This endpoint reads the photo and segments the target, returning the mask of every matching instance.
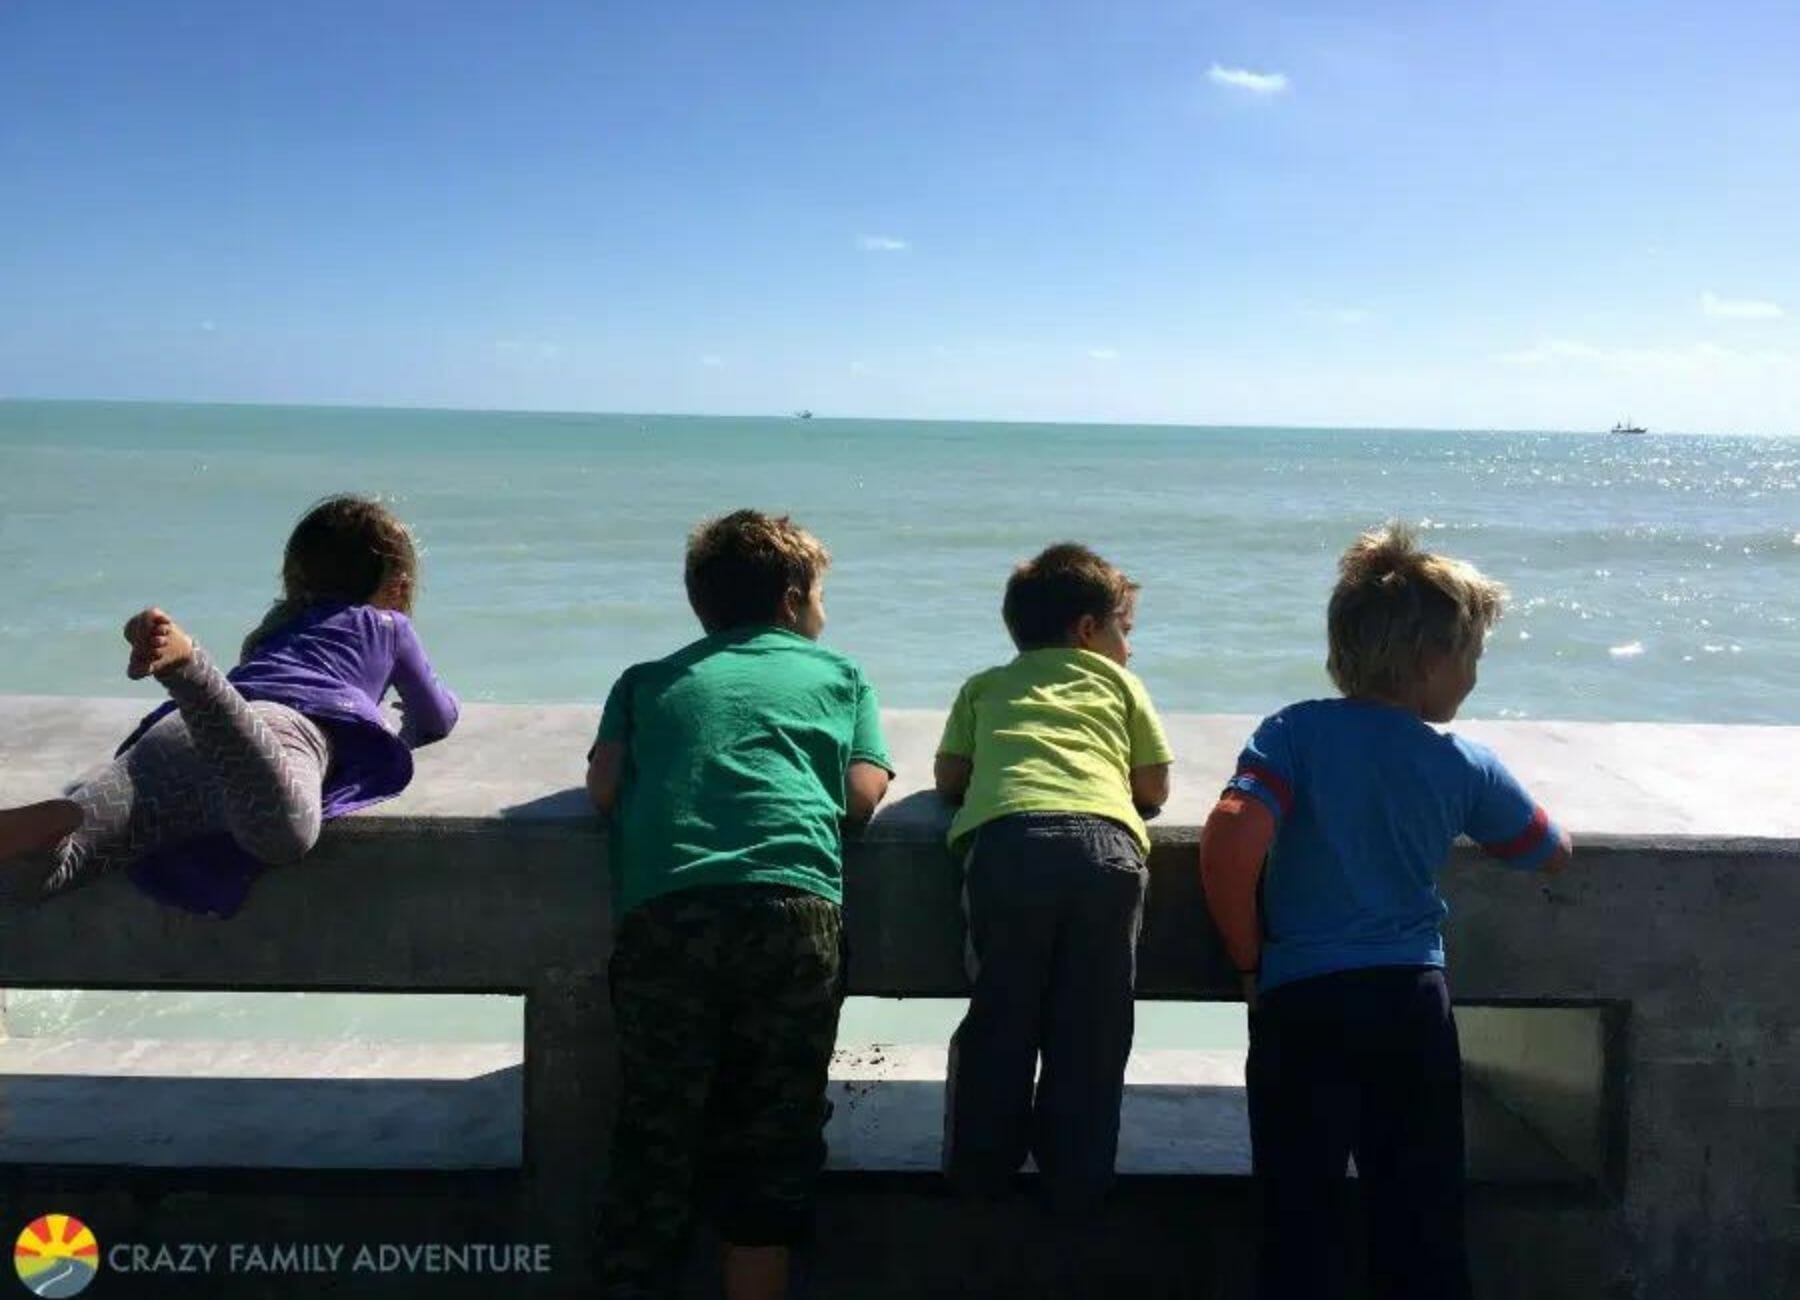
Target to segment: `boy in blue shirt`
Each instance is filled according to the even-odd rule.
[[[1251,1010],[1247,1074],[1253,1153],[1264,1227],[1259,1293],[1263,1300],[1322,1300],[1340,1294],[1336,1251],[1347,1158],[1353,1153],[1369,1210],[1370,1295],[1465,1300],[1470,1290],[1463,1231],[1464,1154],[1459,1045],[1443,975],[1442,902],[1434,880],[1458,834],[1467,836],[1505,864],[1553,872],[1569,861],[1570,843],[1490,749],[1428,725],[1449,723],[1473,688],[1485,636],[1500,615],[1506,591],[1466,563],[1417,550],[1404,527],[1365,534],[1345,553],[1329,608],[1329,671],[1344,698],[1295,703],[1261,722],[1203,832],[1200,861],[1208,906],[1242,980]]]

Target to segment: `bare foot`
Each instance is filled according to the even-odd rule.
[[[53,848],[66,836],[80,828],[81,811],[78,805],[67,799],[58,799],[0,811],[0,861]]]
[[[192,657],[194,647],[192,640],[166,613],[153,606],[142,611],[127,622],[123,634],[132,648],[127,668],[127,677],[134,680],[175,669]]]

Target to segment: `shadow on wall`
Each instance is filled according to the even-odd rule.
[[[520,1168],[523,1148],[523,1066],[513,1065],[462,1078],[219,1077],[163,1075],[9,1073],[0,1078],[0,1165],[123,1165],[144,1168],[392,1170],[495,1170]],[[194,1044],[188,1064],[206,1048]],[[181,1060],[169,1060],[168,1069],[182,1069]]]
[[[565,822],[570,819],[590,818],[597,831],[601,824],[584,787],[570,787],[523,802],[504,806],[499,813],[503,820],[540,820]]]

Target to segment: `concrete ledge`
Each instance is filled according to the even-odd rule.
[[[0,1164],[89,1165],[184,1169],[380,1170],[517,1170],[522,1163],[522,1051],[505,1043],[401,1045],[349,1040],[327,1046],[266,1041],[195,1041],[14,1038],[0,1043]],[[1118,1169],[1121,1176],[1248,1176],[1252,1171],[1242,1051],[1142,1050],[1133,1053],[1122,1112]],[[945,1046],[878,1045],[840,1050],[832,1065],[829,1168],[843,1172],[934,1174],[940,1167],[946,1060]],[[1472,1068],[1465,1099],[1469,1176],[1473,1183],[1591,1188],[1603,1177],[1601,1057],[1594,1056],[1592,1077],[1564,1076],[1545,1117],[1518,1114]],[[1539,1014],[1596,1021],[1599,1012],[1505,1010],[1507,1042],[1530,1042],[1529,1018]],[[1468,1008],[1463,1019],[1483,1022],[1485,1008]]]
[[[1117,1167],[1121,1177],[1248,1177],[1252,1171],[1242,1051],[1134,1051],[1128,1070]],[[878,1046],[840,1053],[832,1068],[833,1119],[827,1133],[832,1171],[927,1174],[940,1169],[946,1048]],[[1527,1118],[1508,1107],[1488,1088],[1472,1081],[1464,1096],[1470,1182],[1592,1190],[1599,1173],[1572,1161]],[[1590,1080],[1582,1106],[1581,1080],[1570,1079],[1568,1124],[1579,1132],[1583,1123],[1597,1127],[1602,1096]],[[1499,1013],[1514,1024],[1538,1013],[1519,1010]]]
[[[321,1048],[267,1041],[193,1042],[14,1038],[0,1043],[0,1107],[7,1120],[0,1134],[0,1163],[304,1169],[517,1169],[522,1159],[523,1108],[521,1051],[516,1045],[484,1043],[410,1046],[350,1041]]]
[[[1786,788],[1786,775],[1800,757],[1800,727],[1470,720],[1457,722],[1455,731],[1496,747],[1517,774],[1587,846],[1666,844],[1676,848],[1764,843],[1800,853],[1800,805]],[[511,821],[591,824],[580,785],[598,717],[598,707],[471,705],[450,742],[419,751],[416,783],[399,798],[336,825],[337,832]],[[130,699],[0,695],[0,797],[11,803],[53,795],[80,773],[102,761],[158,697],[149,691]],[[1177,751],[1172,802],[1151,828],[1157,841],[1191,842],[1257,720],[1254,715],[1175,715],[1166,718]],[[930,795],[930,762],[945,716],[939,710],[884,710],[883,721],[900,772],[865,840],[934,838],[948,825],[944,808]]]
[[[1791,794],[1800,729],[1473,723],[1462,729],[1492,742],[1579,839],[1578,865],[1554,881],[1508,873],[1459,852],[1446,870],[1452,986],[1465,1004],[1601,1010],[1601,1028],[1574,1018],[1509,1026],[1464,1013],[1472,1078],[1558,1160],[1588,1176],[1585,1193],[1532,1185],[1478,1190],[1470,1213],[1483,1297],[1758,1297],[1800,1293],[1793,1237],[1795,1159],[1800,1159],[1800,998],[1790,972],[1800,905],[1800,804]],[[0,986],[501,992],[525,995],[523,1156],[516,1173],[342,1175],[0,1165],[0,1212],[31,1215],[60,1204],[114,1239],[389,1237],[554,1240],[561,1263],[556,1278],[508,1282],[522,1294],[584,1294],[613,1090],[604,973],[608,941],[603,842],[577,791],[593,710],[473,708],[453,741],[422,754],[418,781],[401,801],[337,825],[305,865],[268,875],[241,916],[222,925],[159,910],[118,880],[35,910],[0,909]],[[940,846],[946,812],[925,789],[937,715],[900,712],[887,718],[901,775],[886,812],[846,852],[853,991],[921,995],[962,992],[955,869]],[[868,1297],[928,1293],[946,1277],[963,1279],[962,1295],[1006,1295],[1003,1260],[1022,1278],[1043,1273],[1022,1208],[941,1208],[916,1175],[834,1174],[823,1218],[817,1294]],[[1234,993],[1199,900],[1191,842],[1249,727],[1248,718],[1173,718],[1179,796],[1155,828],[1152,898],[1141,951],[1144,996],[1227,999]],[[1159,1177],[1156,1192],[1130,1185],[1085,1258],[1058,1275],[1098,1290],[1128,1279],[1151,1294],[1243,1295],[1244,1184]],[[0,706],[0,803],[40,798],[108,752],[143,704],[15,699]],[[273,1280],[227,1294],[314,1295],[313,1279]],[[1598,1064],[1605,1102],[1598,1115],[1576,1100]],[[454,1293],[438,1278],[417,1294]]]

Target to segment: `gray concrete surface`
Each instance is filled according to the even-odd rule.
[[[112,1164],[184,1167],[338,1169],[517,1169],[522,1155],[522,1053],[517,1045],[487,1043],[402,1045],[351,1041],[320,1045],[263,1040],[205,1041],[13,1038],[0,1044],[0,1162],[15,1164]]]
[[[0,1043],[0,1163],[332,1170],[406,1169],[421,1170],[516,1169],[522,1159],[522,1051],[517,1044],[156,1040],[17,1037]],[[1121,1119],[1118,1171],[1123,1176],[1249,1176],[1251,1160],[1242,1050],[1139,1050],[1131,1058]],[[840,1050],[832,1065],[829,1168],[845,1172],[930,1173],[939,1169],[947,1050],[944,1045],[876,1044]],[[1545,1036],[1555,1050],[1554,1099],[1541,1116],[1501,1102],[1494,1087],[1472,1078],[1465,1104],[1470,1180],[1479,1183],[1581,1187],[1604,1176],[1596,1150],[1603,1103],[1599,1059],[1559,1053],[1572,1029],[1555,1025]],[[1533,1017],[1597,1020],[1591,1009],[1531,1010],[1468,1008],[1468,1018],[1524,1023],[1503,1033],[1510,1044],[1529,1043]],[[1533,1099],[1536,1075],[1501,1088],[1518,1099]],[[1568,1060],[1593,1067],[1585,1077],[1567,1074]]]
[[[1532,1139],[1589,1176],[1582,1186],[1476,1187],[1470,1217],[1483,1297],[1778,1297],[1799,1293],[1800,1019],[1793,937],[1800,914],[1800,804],[1789,793],[1800,759],[1800,729],[1475,722],[1461,729],[1493,743],[1579,840],[1578,865],[1554,881],[1505,872],[1459,850],[1446,870],[1452,984],[1461,1001],[1511,1007],[1599,1008],[1603,1019],[1469,1021],[1471,1071]],[[12,1164],[0,1168],[0,1208],[24,1214],[58,1202],[118,1237],[388,1235],[555,1241],[557,1275],[518,1282],[524,1293],[581,1294],[612,1090],[603,977],[607,942],[603,842],[576,793],[594,710],[473,708],[457,738],[420,756],[419,780],[402,800],[336,825],[306,864],[268,876],[240,917],[221,925],[161,911],[116,880],[39,909],[0,909],[0,986],[500,991],[526,995],[523,1156],[517,1172],[297,1174]],[[1046,1276],[1085,1295],[1123,1284],[1150,1295],[1243,1295],[1248,1190],[1239,1179],[1130,1181],[1092,1239],[1048,1273],[1024,1208],[949,1211],[915,1175],[843,1171],[829,1182],[815,1295],[1049,1294],[1027,1280]],[[961,990],[955,872],[938,844],[947,813],[924,789],[938,717],[898,712],[887,717],[901,776],[883,816],[847,850],[853,989],[866,993],[953,994]],[[1158,821],[1142,967],[1145,997],[1229,998],[1233,991],[1199,900],[1191,842],[1251,720],[1176,717],[1177,799]],[[144,701],[0,700],[0,804],[44,797],[111,748]],[[219,1294],[316,1294],[316,1280],[236,1280]],[[931,1106],[915,1097],[907,1129]],[[451,1294],[446,1279],[416,1294]]]
[[[1193,1175],[1247,1177],[1252,1167],[1242,1051],[1162,1050],[1134,1052],[1128,1068],[1117,1167],[1121,1177]],[[833,1118],[827,1134],[830,1145],[829,1169],[848,1172],[930,1173],[940,1167],[946,1046],[877,1045],[840,1052],[832,1071]],[[1475,1182],[1505,1185],[1583,1187],[1589,1177],[1530,1124],[1486,1089],[1475,1088],[1465,1097],[1470,1179]],[[1599,1093],[1590,1088],[1586,1095],[1590,1108],[1598,1109]]]
[[[1792,774],[1800,760],[1800,727],[1466,720],[1453,729],[1492,746],[1562,822],[1588,842],[1645,838],[1800,841],[1800,800],[1792,796]],[[451,822],[500,818],[533,821],[590,820],[579,790],[598,717],[597,707],[476,705],[468,708],[453,742],[418,752],[419,777],[406,793],[355,820],[382,823]],[[105,758],[139,717],[158,702],[154,689],[131,698],[0,696],[0,796],[10,803],[53,794],[70,778]],[[1250,715],[1175,715],[1166,719],[1177,746],[1172,801],[1153,828],[1158,839],[1185,842],[1196,833],[1257,719]],[[867,838],[911,838],[940,829],[946,819],[935,802],[913,798],[930,787],[931,759],[944,717],[938,710],[887,710],[883,721],[899,773]]]

